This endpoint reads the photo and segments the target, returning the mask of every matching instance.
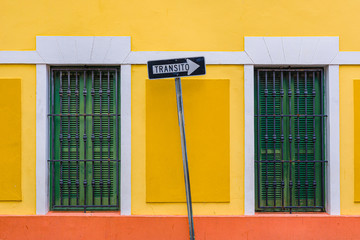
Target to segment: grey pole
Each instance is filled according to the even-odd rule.
[[[186,194],[187,206],[188,216],[189,230],[190,240],[195,240],[194,227],[193,221],[192,204],[190,186],[189,172],[188,168],[187,151],[186,145],[185,130],[185,126],[183,108],[182,92],[181,83],[181,79],[179,78],[175,78],[176,94],[177,103],[178,115],[179,124],[181,137],[182,155],[183,161],[183,165],[185,184]]]

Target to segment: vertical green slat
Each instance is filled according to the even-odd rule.
[[[80,185],[79,192],[80,190],[79,198],[79,202],[80,206],[85,204],[84,187],[83,183],[84,181],[84,162],[80,162],[79,165],[79,177]],[[84,131],[84,126],[85,122],[84,121],[84,117],[79,117],[79,138],[80,136],[79,143],[79,159],[84,159],[84,150],[85,148],[83,139]],[[83,93],[84,83],[84,77],[82,73],[83,72],[79,72],[79,78],[78,76],[79,86],[79,112],[80,114],[85,112],[84,105],[84,97]]]

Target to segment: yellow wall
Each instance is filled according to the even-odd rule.
[[[82,0],[74,1],[66,0],[58,1],[38,0],[34,1],[22,0],[2,0],[0,10],[0,50],[35,50],[35,36],[131,36],[132,51],[240,51],[244,49],[244,36],[340,36],[340,51],[360,51],[360,32],[357,25],[360,1],[326,0],[315,1],[309,0],[281,0],[276,2],[267,0],[230,0],[226,1],[190,0],[176,0],[172,1],[158,0]],[[202,79],[230,79],[230,203],[218,203],[196,204],[194,208],[195,214],[243,214],[244,137],[243,98],[243,66],[209,66],[207,75]],[[145,66],[132,66],[132,210],[134,214],[186,214],[186,204],[172,203],[164,204],[146,203],[146,111],[145,98],[147,73]],[[35,66],[0,66],[0,78],[21,78],[22,85],[22,202],[12,203],[0,201],[0,213],[15,213],[22,214],[35,212]],[[340,74],[341,196],[342,214],[360,214],[360,206],[354,204],[353,144],[353,93],[352,82],[355,78],[360,79],[360,69],[356,67],[340,67]]]
[[[341,66],[340,69],[340,177],[341,199],[341,214],[360,214],[360,203],[355,203],[354,178],[355,180],[354,171],[354,150],[354,101],[354,93],[353,82],[360,79],[360,66]],[[360,111],[358,108],[356,111]],[[360,136],[357,136],[358,139]]]
[[[244,36],[340,36],[340,49],[344,51],[360,51],[360,33],[357,26],[360,1],[326,0],[315,1],[311,0],[281,0],[276,2],[267,0],[228,0],[224,1],[206,0],[175,0],[171,1],[159,0],[59,0],[55,1],[41,0],[32,1],[24,0],[2,0],[0,11],[0,50],[35,50],[35,35],[95,36],[132,36],[132,51],[150,51],[155,50],[168,51],[172,50],[225,51],[243,50]]]
[[[35,176],[35,88],[36,84],[35,79],[36,79],[35,66],[31,65],[0,65],[0,79],[21,79],[21,96],[14,94],[13,97],[21,97],[21,192],[22,196],[20,201],[0,201],[0,214],[35,214],[35,181],[36,183]],[[0,116],[0,125],[3,125],[2,119]],[[2,161],[5,156],[1,155]],[[6,138],[6,136],[1,136],[2,138]]]
[[[211,215],[222,215],[226,214],[233,215],[243,214],[244,208],[243,193],[244,185],[244,110],[243,87],[243,66],[207,66],[207,73],[205,76],[189,78],[190,79],[229,79],[230,107],[230,202],[224,203],[194,203],[194,214]],[[186,214],[186,203],[146,203],[146,196],[146,116],[146,86],[147,70],[145,66],[133,66],[132,69],[132,214]],[[175,187],[184,188],[179,182]],[[183,178],[182,173],[180,168],[179,179]],[[173,96],[175,100],[175,89]]]

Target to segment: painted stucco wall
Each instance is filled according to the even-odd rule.
[[[230,167],[229,178],[230,184],[229,201],[217,202],[211,199],[206,203],[194,203],[194,214],[209,215],[236,215],[243,214],[244,210],[244,194],[243,190],[244,182],[244,123],[243,74],[243,66],[207,66],[207,75],[194,77],[182,81],[190,81],[193,79],[203,79],[207,80],[216,79],[226,79],[229,83],[229,90],[230,116],[228,116],[230,123],[230,144],[229,148],[230,154],[229,159],[218,158],[217,161],[229,161]],[[146,166],[147,162],[146,155],[146,143],[151,140],[146,138],[146,126],[145,122],[146,118],[146,79],[147,70],[145,66],[136,66],[132,68],[132,174],[132,214],[186,214],[186,204],[182,203],[147,203],[146,198]],[[179,179],[174,187],[184,190],[181,162],[181,149],[179,144],[178,149],[174,149],[174,152],[180,153],[180,155],[169,160],[180,162],[180,167],[174,162],[169,162],[169,170],[174,172],[173,176]],[[169,126],[163,126],[169,129],[169,142],[175,141],[180,144],[178,136],[170,134],[178,131],[175,118],[175,124],[169,123]],[[202,97],[206,97],[206,93],[203,92],[199,95],[185,95],[184,91],[184,97],[188,97],[187,101],[199,101]],[[202,172],[199,166],[196,170],[205,179],[209,177],[206,172]],[[208,121],[212,124],[217,122],[212,119],[200,119],[203,121]],[[193,148],[189,153],[189,163],[191,167],[191,151],[197,151]],[[205,138],[211,137],[211,131],[202,136]],[[173,110],[176,114],[176,104],[167,111]],[[217,153],[217,149],[210,149],[208,150]],[[186,109],[184,109],[185,119],[186,122]],[[218,189],[214,188],[215,196]],[[173,97],[175,100],[175,88]],[[189,82],[189,88],[191,88],[191,83]],[[187,122],[190,127],[192,123]],[[210,188],[210,186],[205,186],[205,188]],[[181,193],[180,198],[184,195]],[[192,132],[187,132],[191,135]],[[216,169],[216,166],[211,167]]]
[[[355,162],[360,160],[354,158],[354,151],[359,151],[354,148],[354,142],[355,138],[359,139],[360,137],[354,130],[354,125],[359,123],[354,123],[354,111],[359,112],[360,109],[354,109],[354,81],[359,80],[360,78],[360,66],[341,66],[339,72],[340,78],[340,162],[341,166],[340,170],[341,204],[341,214],[347,215],[356,214],[360,214],[360,202],[355,203],[355,174],[360,174],[360,171],[354,171]],[[360,94],[358,91],[357,94]]]
[[[243,50],[244,36],[340,36],[340,51],[359,51],[360,34],[356,25],[358,18],[359,1],[324,0],[316,1],[306,0],[302,1],[284,0],[275,2],[264,0],[248,0],[206,1],[178,0],[174,1],[154,0],[129,1],[121,0],[105,0],[53,1],[41,0],[33,1],[19,0],[15,1],[3,0],[1,4],[0,15],[0,50],[35,50],[35,36],[132,36],[132,51],[183,51],[187,50],[208,51],[236,51]]]
[[[14,140],[12,136],[8,136],[9,132],[3,131],[0,133],[3,140],[12,139],[13,142],[21,145],[21,153],[11,152],[5,150],[1,152],[0,161],[7,161],[13,157],[13,155],[18,155],[14,161],[20,161],[21,171],[21,187],[20,198],[9,197],[11,198],[0,202],[0,214],[35,214],[35,197],[36,193],[35,184],[35,114],[35,87],[36,81],[35,66],[31,65],[0,65],[0,79],[8,79],[15,80],[20,79],[21,91],[21,95],[18,93],[13,93],[6,102],[1,102],[0,110],[3,107],[12,103],[11,97],[17,98],[21,97],[21,136]],[[10,176],[17,175],[18,171],[17,167],[11,164],[7,170]],[[17,121],[13,121],[13,123],[6,122],[7,129],[13,129],[17,127]],[[9,185],[15,184],[17,183],[11,180],[14,178],[3,178],[0,180],[4,181],[9,180],[4,184]],[[0,124],[4,125],[5,117],[0,117]],[[12,112],[5,112],[1,111],[0,116],[3,114],[12,114]],[[2,191],[3,194],[11,196],[11,192],[5,193]],[[7,83],[13,85],[9,80]],[[12,90],[12,85],[8,87]],[[18,99],[14,101],[15,103]]]
[[[0,11],[0,50],[35,50],[35,36],[131,36],[131,51],[244,51],[244,36],[340,36],[340,51],[360,51],[360,32],[356,24],[360,1],[293,1],[283,0],[275,3],[265,0],[193,1],[189,0],[166,1],[162,0],[122,1],[109,0],[85,1],[48,1],[2,0]],[[229,202],[217,203],[195,203],[194,213],[207,215],[244,214],[244,125],[243,66],[216,66],[208,67],[207,75],[195,79],[227,79],[229,83],[229,114],[230,128],[229,155]],[[186,214],[186,205],[182,203],[146,203],[146,111],[146,81],[147,75],[145,66],[132,66],[132,214]],[[0,214],[35,214],[35,66],[0,66],[0,78],[20,78],[22,86],[21,98],[22,102],[22,156],[21,160],[22,172],[22,202],[0,202]],[[340,67],[340,102],[341,202],[342,214],[360,214],[360,204],[354,203],[353,152],[353,129],[352,80],[360,77],[358,67]]]

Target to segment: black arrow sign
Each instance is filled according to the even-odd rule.
[[[205,75],[206,71],[205,66],[205,61],[204,57],[191,57],[193,58],[170,59],[166,60],[148,61],[147,65],[148,67],[148,73],[149,79],[173,78],[179,77],[201,75]]]

